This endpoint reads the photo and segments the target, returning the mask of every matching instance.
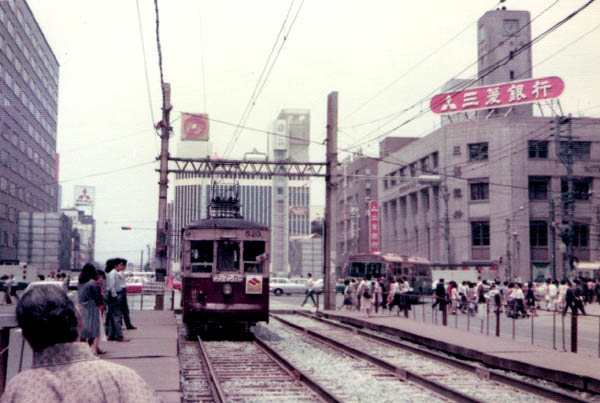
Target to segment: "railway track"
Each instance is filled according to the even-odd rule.
[[[270,315],[275,319],[302,332],[306,335],[374,364],[405,381],[413,382],[444,396],[450,400],[474,402],[487,401],[521,401],[525,402],[540,401],[581,402],[589,400],[580,399],[572,393],[569,394],[531,382],[474,365],[386,338],[310,315],[299,315]]]
[[[179,351],[182,382],[182,402],[233,402],[237,401],[276,402],[312,402],[316,401],[337,402],[342,401],[309,376],[296,368],[259,340],[243,341],[204,341],[200,338],[194,341],[188,340],[183,332],[179,340]]]

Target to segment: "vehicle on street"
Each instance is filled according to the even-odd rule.
[[[29,283],[25,289],[23,294],[32,288],[42,285],[52,285],[64,289],[64,285],[62,281],[42,280],[40,281],[34,281]],[[69,289],[67,292],[67,294],[74,303],[77,304],[79,300],[78,299],[78,291]]]
[[[143,285],[145,281],[145,278],[137,276],[132,276],[128,278],[127,278],[125,283],[125,287],[128,294],[138,294],[142,292]]]
[[[278,296],[285,294],[291,295],[292,294],[302,294],[306,292],[306,279],[300,278],[289,279],[285,278],[278,277],[270,278],[269,288],[272,293]]]

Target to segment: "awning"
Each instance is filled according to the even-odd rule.
[[[576,266],[576,270],[600,270],[600,263],[599,261],[587,262],[583,261],[585,262],[579,262]]]

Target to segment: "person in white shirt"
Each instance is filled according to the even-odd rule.
[[[306,288],[307,286],[306,294],[305,298],[301,306],[304,306],[308,299],[310,297],[316,309],[317,305],[316,300],[315,301],[313,287],[314,283],[313,282],[311,273],[307,273],[307,277]]]
[[[106,333],[108,341],[131,341],[128,339],[124,339],[121,327],[122,315],[122,294],[123,285],[118,271],[123,271],[125,267],[117,258],[114,259],[109,259],[106,263],[106,275],[105,298],[108,306],[106,321]]]

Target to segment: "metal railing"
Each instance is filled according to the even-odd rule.
[[[495,337],[506,338],[521,342],[528,342],[535,345],[576,353],[586,354],[600,358],[600,315],[588,313],[584,315],[556,309],[552,310],[539,308],[523,307],[526,316],[520,317],[516,313],[517,308],[506,302],[497,305],[493,303],[477,304],[470,302],[461,310],[458,306],[453,307],[450,300],[439,300],[433,296],[419,296],[417,304],[405,305],[396,311],[392,312],[379,306],[371,314],[379,316],[383,315],[396,316],[441,326],[448,326]],[[436,300],[439,303],[433,306]]]

